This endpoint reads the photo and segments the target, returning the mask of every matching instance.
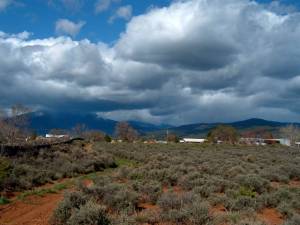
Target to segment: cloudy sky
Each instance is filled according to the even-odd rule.
[[[49,110],[62,112],[95,113],[102,117],[120,120],[138,120],[155,123],[167,123],[175,125],[198,122],[225,122],[257,117],[273,120],[286,121],[300,121],[300,2],[295,0],[270,1],[266,0],[138,0],[0,0],[0,107],[6,108],[15,103],[22,103],[38,110]]]

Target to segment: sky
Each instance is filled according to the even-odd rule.
[[[116,0],[0,0],[0,107],[6,109],[17,102],[38,110],[48,110],[56,112],[94,113],[101,117],[118,120],[138,120],[157,124],[164,123],[177,125],[200,122],[225,122],[241,120],[255,117],[279,121],[300,122],[300,2],[295,0],[256,0]]]

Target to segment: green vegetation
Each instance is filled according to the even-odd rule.
[[[1,196],[0,199],[0,205],[10,204],[8,203],[12,202],[10,200],[6,198]]]
[[[0,157],[0,183],[2,180],[2,183],[4,179],[8,176],[9,176],[10,171],[11,167],[9,159],[2,157]]]
[[[27,191],[26,191],[22,193],[18,196],[18,199],[22,200],[29,196],[34,196],[32,195],[40,196],[44,196],[48,194],[58,193],[60,191],[68,188],[70,186],[66,183],[60,183],[62,184],[57,184],[50,188],[40,188]]]
[[[132,160],[131,160],[124,158],[116,158],[115,162],[119,167],[124,166],[133,167],[137,167],[138,165],[138,163]]]

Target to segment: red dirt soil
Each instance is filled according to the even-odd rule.
[[[175,186],[174,185],[173,190],[176,194],[180,195],[184,193],[183,189],[179,186]]]
[[[176,186],[172,186],[169,190],[169,187],[167,186],[163,186],[162,190],[163,192],[164,193],[168,193],[166,192],[172,191],[178,195],[180,195],[184,193],[184,191],[180,186],[174,185]]]
[[[300,188],[300,180],[292,180],[287,184],[286,184],[274,181],[273,182],[269,182],[271,183],[271,187],[275,188],[275,189],[279,188],[283,186],[286,186],[292,188]]]
[[[89,187],[88,188],[93,186],[94,184],[94,182],[93,181],[89,179],[85,179],[84,181],[83,179],[83,183],[85,187]]]
[[[279,186],[283,186],[282,185],[281,183],[276,181],[271,181],[273,182],[270,182],[271,187],[276,189],[281,187]]]
[[[162,193],[167,193],[169,190],[168,186],[163,186],[162,190],[164,192]]]
[[[293,180],[289,182],[289,187],[298,188],[300,188],[300,181],[298,180]]]
[[[26,199],[26,202],[19,201],[6,206],[0,206],[0,224],[3,225],[49,225],[48,221],[52,215],[53,211],[57,206],[59,202],[63,199],[63,194],[51,194],[44,197],[33,196]]]
[[[137,206],[140,208],[144,209],[159,210],[159,207],[160,206],[149,203],[141,203]]]
[[[284,222],[282,215],[275,209],[269,208],[265,208],[267,209],[264,209],[258,214],[258,218],[264,222],[267,224],[265,225],[282,225]]]
[[[225,214],[227,210],[226,209],[223,205],[217,205],[215,206],[210,208],[209,213],[211,216],[215,216]]]

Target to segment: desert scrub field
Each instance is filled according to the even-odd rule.
[[[94,150],[103,153],[135,163],[124,164],[114,175],[95,177],[91,186],[79,185],[78,191],[67,194],[54,213],[51,223],[55,225],[61,225],[128,224],[162,224],[229,225],[233,224],[246,225],[280,225],[299,225],[300,201],[300,151],[279,146],[259,147],[251,147],[210,145],[206,146],[183,144],[154,145],[136,144],[95,144]]]
[[[94,151],[89,151],[89,149],[85,148],[86,142],[79,141],[72,144],[57,145],[47,149],[41,149],[38,154],[25,153],[20,156],[12,157],[0,157],[0,191],[2,195],[2,199],[5,193],[28,190],[59,179],[68,178],[103,170],[103,169],[111,167],[116,167],[116,164],[112,154],[106,152]]]

